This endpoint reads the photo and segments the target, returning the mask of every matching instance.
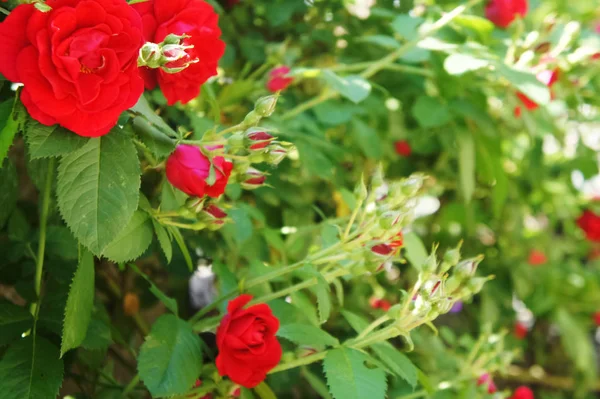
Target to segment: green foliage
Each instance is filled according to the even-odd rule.
[[[86,145],[62,158],[59,168],[57,191],[59,209],[67,224],[77,239],[95,254],[101,254],[121,231],[125,230],[137,207],[139,194],[140,178],[139,163],[133,143],[123,132],[117,129],[103,137],[90,139]]]
[[[30,312],[26,309],[5,301],[0,301],[0,346],[7,345],[18,338],[33,325],[33,319]]]
[[[171,396],[184,393],[191,388],[200,374],[202,354],[200,339],[193,332],[189,324],[173,315],[163,315],[153,324],[152,329],[141,348],[138,358],[138,369],[140,377],[154,397],[160,397]]]
[[[335,346],[339,345],[339,341],[337,339],[326,332],[314,326],[302,324],[286,324],[281,326],[277,333],[279,337],[285,338],[300,345],[306,345],[319,347],[328,346]]]
[[[126,226],[104,250],[102,253],[103,256],[115,262],[125,262],[139,258],[152,242],[153,234],[153,226],[149,216],[145,211],[137,210],[133,215]]]
[[[22,128],[26,120],[27,115],[23,106],[19,101],[17,96],[15,96],[14,100],[8,100],[0,104],[0,168],[1,168],[16,135]]]
[[[79,264],[76,271],[71,284],[65,309],[62,338],[61,351],[61,357],[69,350],[79,347],[86,337],[92,314],[94,298],[95,278],[93,255],[89,252],[84,250],[81,255]]]
[[[384,399],[386,391],[386,381],[385,374],[382,370],[369,368],[365,364],[367,358],[364,354],[356,350],[343,347],[329,351],[323,363],[324,370],[332,396],[336,399],[358,399],[363,398]]]
[[[29,156],[33,159],[62,156],[70,153],[80,148],[86,144],[89,139],[77,135],[57,125],[47,126],[40,123],[30,118],[25,125],[25,135],[29,148]]]
[[[28,336],[11,345],[0,362],[0,384],[3,390],[3,398],[10,399],[40,399],[55,398],[58,394],[63,378],[63,362],[59,357],[59,349],[43,337],[34,337]]]

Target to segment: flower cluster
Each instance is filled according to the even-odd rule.
[[[221,33],[217,24],[218,16],[209,4],[201,0],[172,1],[168,0],[152,0],[130,6],[125,0],[47,0],[44,12],[33,4],[22,4],[16,7],[0,25],[0,72],[10,81],[24,84],[21,99],[32,118],[45,125],[58,124],[82,136],[97,137],[108,133],[116,124],[121,113],[135,105],[145,89],[159,85],[170,105],[180,101],[185,103],[198,95],[202,84],[216,73],[217,62],[224,53],[224,44],[219,38]],[[178,50],[183,54],[170,54],[173,58],[166,66],[171,68],[188,67],[174,75],[165,71],[138,67],[138,57],[145,40],[159,43],[172,34],[186,36]]]

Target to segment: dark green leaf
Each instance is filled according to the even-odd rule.
[[[4,346],[17,339],[25,332],[33,326],[33,319],[31,313],[26,309],[3,300],[4,301],[0,301],[0,346]]]
[[[457,137],[460,184],[463,198],[467,204],[471,201],[475,188],[475,144],[473,136],[470,132],[459,132]]]
[[[87,143],[89,139],[78,135],[63,128],[57,125],[46,126],[30,118],[25,125],[25,137],[29,146],[29,156],[33,159],[61,156],[67,154],[80,148]]]
[[[390,343],[385,342],[383,343],[376,344],[371,347],[379,359],[397,375],[406,381],[414,388],[417,383],[417,372],[418,370],[410,360],[406,356],[391,345]]]
[[[371,91],[371,86],[369,82],[360,76],[352,75],[341,77],[329,70],[324,70],[321,75],[323,78],[330,86],[344,97],[350,100],[356,104],[361,102],[368,97]]]
[[[394,20],[391,25],[394,31],[403,37],[405,40],[410,41],[416,39],[418,36],[418,29],[419,25],[423,22],[423,19],[419,17],[413,17],[409,15],[403,14],[397,16]]]
[[[16,135],[23,125],[27,117],[27,114],[24,107],[20,102],[17,95],[13,100],[9,100],[0,105],[0,168],[1,168]],[[9,115],[7,109],[12,109]]]
[[[152,241],[153,235],[153,226],[149,216],[146,212],[139,210],[135,212],[127,225],[105,249],[102,255],[113,261],[121,263],[136,259],[148,248]]]
[[[139,275],[147,281],[150,285],[150,292],[165,305],[167,309],[168,309],[176,315],[178,314],[178,308],[176,300],[168,296],[161,291],[152,281],[148,276],[144,273],[134,264],[130,264],[130,267]]]
[[[172,245],[171,238],[166,230],[159,222],[152,218],[152,222],[154,229],[155,233],[158,239],[160,245],[164,253],[168,263],[170,263],[172,258]]]
[[[335,346],[339,345],[339,341],[334,337],[317,327],[306,324],[288,324],[281,326],[277,332],[277,336],[288,339],[289,340],[300,345],[315,346]]]
[[[447,123],[451,120],[451,115],[447,106],[447,105],[440,102],[435,98],[426,96],[420,96],[415,103],[412,109],[412,114],[422,127],[428,128],[441,126]]]

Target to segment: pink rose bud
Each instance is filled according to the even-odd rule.
[[[395,248],[387,244],[383,243],[371,247],[371,251],[376,254],[379,255],[384,256],[388,256],[395,252]]]
[[[285,76],[290,72],[290,68],[286,66],[281,66],[270,71],[269,76],[266,86],[269,91],[274,92],[280,91],[285,89],[292,83],[294,79],[290,77]]]
[[[528,4],[527,0],[490,0],[485,9],[485,14],[487,18],[497,26],[501,28],[506,28],[515,20],[517,16],[523,17],[527,14],[528,8]]]
[[[264,173],[256,169],[252,168],[248,168],[245,174],[245,180],[241,182],[241,185],[244,189],[251,190],[258,188],[262,186],[266,180],[266,177]]]
[[[275,138],[267,133],[263,131],[254,131],[247,134],[246,136],[250,143],[250,150],[258,150],[263,149],[268,146],[270,142]]]
[[[404,140],[399,140],[401,141],[397,141],[394,143],[395,151],[398,155],[405,157],[409,157],[412,153],[412,149],[408,141]]]
[[[522,340],[527,337],[528,332],[528,328],[523,324],[519,322],[517,322],[514,327],[514,334],[517,339]]]
[[[217,156],[212,159],[212,167],[214,171],[213,181],[211,183],[211,161],[201,151],[198,147],[187,145],[179,145],[169,157],[166,163],[166,172],[167,178],[172,185],[182,191],[189,195],[201,198],[206,195],[215,198],[222,195],[228,182],[233,166],[231,162],[226,161],[223,157]]]

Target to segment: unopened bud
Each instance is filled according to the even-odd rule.
[[[184,45],[183,40],[190,36],[184,35],[169,34],[161,43],[146,42],[140,49],[138,59],[138,67],[142,66],[154,69],[159,68],[168,73],[176,73],[185,69],[190,65],[199,61],[197,58],[192,59],[187,51],[193,48],[193,45]]]
[[[456,266],[460,260],[461,256],[460,249],[462,245],[462,240],[455,248],[447,250],[443,257],[442,270],[440,271],[444,272],[448,271],[452,267]]]
[[[205,203],[206,197],[201,198],[195,197],[189,197],[185,203],[185,207],[194,214],[196,214],[202,211]]]
[[[470,294],[474,295],[480,292],[484,285],[489,279],[490,278],[480,277],[476,277],[471,279],[467,282],[467,288],[470,292]]]
[[[257,125],[260,121],[262,117],[259,113],[255,111],[252,111],[247,114],[245,118],[244,117],[243,125],[249,127]]]
[[[477,257],[469,259],[463,261],[458,264],[455,269],[455,275],[459,278],[465,280],[473,276],[479,264],[483,258],[481,257]]]
[[[146,41],[139,51],[138,64],[139,67],[144,66],[150,68],[159,68],[161,65],[161,46],[155,43],[147,42]]]
[[[227,137],[227,142],[230,148],[235,151],[244,148],[244,136],[240,133],[236,133],[228,138]]]
[[[271,115],[274,111],[276,107],[278,96],[276,95],[272,95],[264,97],[257,100],[255,104],[255,111],[263,117],[267,117]]]
[[[249,147],[249,149],[253,151],[260,150],[266,148],[269,144],[274,138],[274,137],[267,132],[259,130],[253,129],[246,133],[245,137]]]
[[[368,195],[368,191],[364,180],[364,176],[361,176],[361,178],[359,182],[356,186],[354,192],[355,195],[358,202],[362,202],[366,199]]]
[[[202,221],[207,223],[207,227],[211,230],[216,230],[220,228],[225,222],[227,215],[224,211],[215,205],[211,204],[202,211],[201,217]]]
[[[266,180],[266,177],[264,173],[254,168],[248,168],[245,174],[244,179],[241,183],[241,185],[244,189],[251,190],[258,188],[262,186]]]
[[[285,159],[288,153],[288,149],[285,148],[280,145],[274,145],[269,149],[268,156],[268,162],[273,165],[277,165],[284,159]]]
[[[435,273],[437,269],[438,262],[437,261],[437,257],[435,253],[436,252],[432,252],[427,258],[421,268],[421,270],[425,273]]]

